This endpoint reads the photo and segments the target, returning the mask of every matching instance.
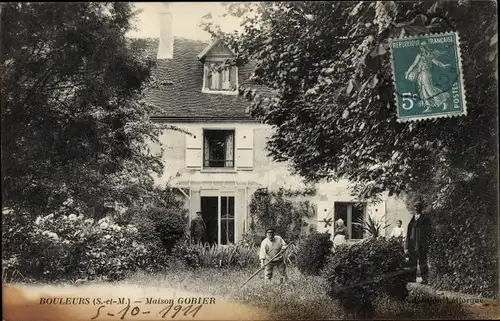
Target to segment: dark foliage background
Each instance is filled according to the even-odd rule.
[[[153,62],[147,58],[143,45],[125,37],[134,14],[132,4],[115,2],[101,3],[28,3],[10,2],[2,4],[1,21],[1,51],[0,60],[2,83],[1,89],[2,165],[2,206],[31,213],[34,217],[65,207],[97,218],[106,215],[110,204],[118,203],[127,206],[141,203],[154,196],[152,174],[160,174],[163,169],[159,156],[148,152],[147,141],[157,142],[160,127],[150,121],[149,117],[153,110],[144,99],[145,90],[156,84],[150,77],[150,68]]]
[[[269,154],[274,160],[291,162],[295,171],[311,181],[347,179],[356,184],[353,191],[361,197],[370,198],[386,191],[390,194],[404,192],[411,197],[423,198],[436,228],[436,236],[430,255],[434,265],[432,281],[436,287],[486,295],[498,295],[498,200],[498,114],[497,91],[498,49],[497,3],[492,1],[443,1],[317,2],[293,1],[274,3],[227,3],[227,14],[243,18],[244,31],[239,34],[224,34],[208,17],[204,24],[206,30],[226,41],[239,54],[232,64],[252,63],[254,67],[253,85],[242,86],[241,93],[252,101],[254,115],[276,128],[267,145]],[[394,88],[389,47],[389,38],[455,31],[459,34],[468,115],[461,117],[433,119],[416,122],[398,123],[394,100]],[[272,89],[272,93],[261,91],[262,86]],[[481,266],[491,267],[485,274]]]
[[[331,235],[328,233],[323,233],[313,232],[307,236],[304,240],[302,240],[298,248],[295,264],[301,273],[307,275],[319,275],[319,274],[325,265],[332,252],[333,243],[331,240]]]

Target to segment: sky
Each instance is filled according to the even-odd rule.
[[[224,13],[225,9],[220,2],[171,2],[170,6],[172,14],[173,24],[173,32],[174,36],[197,40],[209,41],[210,35],[197,26],[201,21],[204,15],[211,13],[216,23],[220,24],[223,31],[232,31],[238,29],[239,23],[236,19],[226,18],[217,18],[218,15]],[[162,2],[133,2],[135,9],[141,9],[144,11],[137,16],[135,25],[138,30],[129,32],[128,36],[132,37],[145,38],[151,37],[155,38],[159,38],[159,16],[158,12],[162,6]]]

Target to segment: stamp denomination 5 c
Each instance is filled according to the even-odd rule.
[[[391,39],[390,44],[395,90],[395,97],[399,121],[405,121],[466,115],[466,103],[458,35],[455,31],[447,33],[435,34],[409,38]]]

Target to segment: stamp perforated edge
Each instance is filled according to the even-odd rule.
[[[429,33],[416,36],[406,36],[395,38],[389,38],[388,42],[391,55],[391,65],[392,71],[394,92],[393,94],[396,107],[397,117],[397,122],[409,122],[413,121],[415,122],[424,121],[429,119],[450,118],[458,117],[467,115],[467,96],[462,65],[463,58],[461,53],[460,38],[457,31],[447,31],[445,32]],[[463,106],[463,110],[455,113],[437,114],[426,116],[403,117],[399,115],[399,110],[397,107],[397,102],[395,69],[393,55],[393,49],[392,45],[393,41],[418,39],[430,36],[435,36],[438,35],[443,35],[441,36],[451,35],[455,35],[455,41],[457,58],[458,62],[459,80],[462,91],[461,93]]]

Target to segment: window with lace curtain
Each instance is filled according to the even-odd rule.
[[[204,130],[203,166],[206,168],[234,168],[234,130]]]
[[[233,93],[237,93],[237,67],[231,66],[222,67],[223,62],[219,61],[208,61],[205,63],[204,74],[204,86],[203,90],[206,92],[218,92]]]

